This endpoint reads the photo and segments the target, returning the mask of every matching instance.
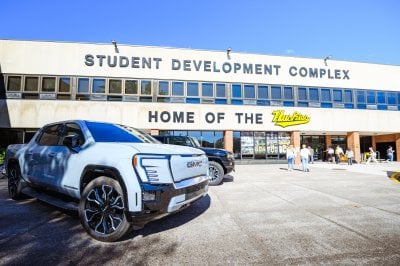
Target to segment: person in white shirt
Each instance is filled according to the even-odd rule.
[[[309,172],[308,160],[310,155],[310,151],[309,150],[304,143],[302,146],[302,149],[300,151],[300,155],[302,164],[302,168],[304,172]]]
[[[366,163],[368,165],[371,161],[371,160],[375,162],[377,165],[378,163],[378,162],[376,158],[376,153],[373,149],[373,147],[371,147],[369,148],[370,154],[370,155]]]

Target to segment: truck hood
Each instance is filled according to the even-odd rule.
[[[161,154],[174,155],[172,154],[188,155],[192,154],[199,155],[204,154],[204,151],[195,148],[183,146],[174,145],[166,144],[162,144],[142,143],[124,143],[123,145],[131,146],[131,147],[135,149],[140,153],[157,154]]]

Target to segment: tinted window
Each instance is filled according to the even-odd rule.
[[[79,78],[78,81],[78,93],[88,93],[89,91],[89,79],[87,78]]]
[[[38,77],[26,77],[25,80],[25,91],[34,92],[38,91]]]
[[[387,92],[387,103],[390,104],[396,104],[396,93],[392,92]]]
[[[282,99],[282,96],[281,87],[273,86],[271,88],[271,98],[274,99]]]
[[[213,84],[211,83],[202,83],[202,96],[205,97],[212,97],[214,96],[213,91]]]
[[[8,78],[7,91],[20,91],[21,87],[21,77],[19,76],[9,76]]]
[[[77,135],[79,136],[78,141],[78,146],[83,145],[85,141],[84,136],[79,126],[80,125],[78,125],[74,123],[67,123],[65,126],[63,134],[63,138],[64,137],[72,135]]]
[[[344,93],[344,99],[345,97],[344,101],[348,103],[354,102],[353,101],[353,97],[352,90],[345,90]]]
[[[126,80],[125,83],[125,94],[138,94],[138,81],[136,80]]]
[[[334,89],[333,92],[333,101],[336,102],[343,102],[343,95],[342,90]]]
[[[284,99],[292,100],[293,98],[293,88],[291,87],[284,87]]]
[[[319,93],[318,88],[309,88],[309,99],[312,101],[319,101]]]
[[[241,86],[240,84],[233,84],[232,87],[232,98],[240,98],[242,97]]]
[[[70,92],[70,78],[64,77],[63,77],[59,79],[59,92],[63,92],[68,93]]]
[[[187,84],[187,96],[199,96],[199,94],[198,83],[190,82],[188,83]]]
[[[55,146],[60,144],[60,135],[62,127],[62,125],[53,125],[45,128],[38,141],[38,144],[44,146]]]
[[[172,95],[175,96],[183,96],[184,94],[184,83],[182,82],[172,82]]]
[[[142,80],[141,83],[141,94],[144,95],[151,95],[151,82],[147,80]]]
[[[169,95],[169,82],[165,81],[159,81],[159,88],[158,95]]]
[[[257,91],[258,99],[267,99],[268,97],[268,86],[260,85],[258,86],[257,87]]]
[[[365,91],[357,91],[357,102],[360,103],[365,103],[366,100],[365,95]]]
[[[299,87],[298,90],[298,99],[300,100],[304,100],[302,101],[308,100],[307,93],[307,89],[303,87]]]
[[[148,134],[136,129],[126,126],[113,124],[94,122],[86,122],[86,124],[93,137],[96,142],[128,142],[141,143],[145,142],[150,143],[158,143],[158,141],[153,138]]]
[[[92,93],[105,93],[105,79],[93,79],[92,89]]]
[[[386,93],[384,91],[381,91],[377,92],[377,102],[381,104],[385,104],[386,102]]]
[[[122,80],[116,80],[113,79],[109,80],[109,93],[116,94],[121,94],[122,90]]]
[[[43,77],[42,80],[42,92],[55,92],[55,86],[56,82],[54,81],[57,80],[53,77]]]
[[[321,89],[321,95],[322,101],[327,102],[327,101],[331,101],[331,90],[329,89]]]
[[[216,83],[216,97],[223,98],[227,97],[226,96],[226,84],[222,83],[218,83],[217,85]]]
[[[374,91],[367,91],[367,103],[370,104],[375,104],[376,102],[376,92]]]
[[[249,99],[255,99],[255,86],[253,85],[244,85],[244,98]]]

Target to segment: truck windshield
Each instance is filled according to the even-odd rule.
[[[192,137],[191,139],[192,139],[194,146],[194,147],[198,148],[202,147],[201,146],[197,138]]]
[[[160,143],[148,134],[142,131],[128,126],[122,125],[113,124],[96,122],[90,122],[86,121],[86,124],[93,137],[96,142],[122,142],[145,143]]]

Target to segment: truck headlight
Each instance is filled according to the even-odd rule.
[[[169,162],[169,156],[163,155],[139,154],[134,156],[132,161],[133,165],[142,181],[144,182],[157,183],[172,183],[172,176],[170,171]]]

